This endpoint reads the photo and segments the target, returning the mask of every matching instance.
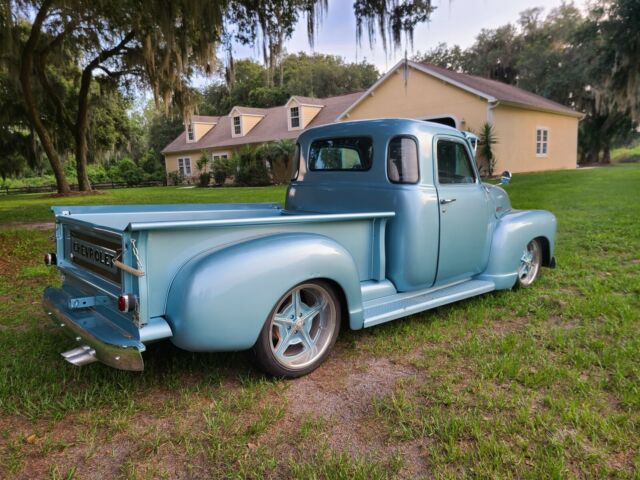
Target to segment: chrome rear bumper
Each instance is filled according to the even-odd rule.
[[[78,365],[83,365],[97,361],[121,370],[140,371],[144,370],[144,362],[142,356],[145,346],[134,333],[122,328],[106,316],[92,308],[73,310],[68,309],[68,301],[71,297],[64,290],[50,287],[45,290],[43,301],[44,309],[58,327],[76,342],[78,348],[69,351],[62,354],[69,362]]]

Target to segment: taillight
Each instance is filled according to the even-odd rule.
[[[123,294],[118,299],[118,309],[122,312],[128,312],[136,309],[137,304],[137,300],[134,294]]]
[[[57,258],[55,253],[46,253],[44,256],[44,262],[46,266],[53,266],[57,264]]]

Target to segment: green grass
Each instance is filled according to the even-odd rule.
[[[333,359],[309,379],[287,382],[264,377],[253,370],[241,354],[191,354],[162,343],[145,352],[146,370],[141,373],[120,372],[97,364],[79,369],[63,363],[58,354],[69,347],[68,341],[54,332],[38,306],[43,287],[58,281],[56,273],[39,266],[40,252],[50,249],[49,232],[0,229],[0,477],[83,478],[101,471],[104,478],[395,478],[640,478],[640,164],[597,169],[516,175],[507,189],[515,208],[547,208],[558,216],[557,270],[545,270],[532,288],[490,294],[364,331],[342,333]],[[282,201],[283,188],[172,191],[186,201],[219,201],[210,195],[234,195],[233,201]],[[112,192],[110,199],[141,201],[177,200],[159,188]],[[52,199],[24,196],[8,201],[21,204],[24,217],[36,220]],[[300,401],[308,402],[313,415],[297,415]],[[290,392],[318,392],[301,400]],[[32,432],[38,436],[35,444],[24,441]],[[387,364],[384,376],[372,367]],[[99,196],[72,200],[81,203]]]
[[[625,147],[614,149],[611,153],[611,158],[613,162],[640,162],[640,145],[636,145],[635,147]]]
[[[107,190],[101,191],[97,194],[88,196],[80,195],[66,197],[62,198],[47,194],[0,195],[0,224],[12,222],[22,222],[53,221],[53,215],[49,207],[57,205],[94,205],[127,204],[207,203],[231,203],[276,202],[283,203],[286,186],[272,186],[270,187],[240,188],[208,188],[168,187],[153,187]]]

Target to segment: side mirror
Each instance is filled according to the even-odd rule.
[[[503,171],[501,175],[500,185],[505,185],[509,184],[512,177],[512,175],[510,171],[506,170],[507,171]]]

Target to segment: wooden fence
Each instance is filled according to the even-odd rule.
[[[42,193],[57,192],[57,188],[55,184],[50,185],[19,187],[15,188],[3,187],[0,188],[0,195],[24,194],[31,193]],[[93,183],[92,188],[96,190],[103,190],[125,188],[150,187],[157,186],[163,186],[167,183],[160,181],[147,181],[134,185],[130,185],[125,182],[115,182]],[[70,187],[72,191],[78,191],[78,185],[73,183]]]

